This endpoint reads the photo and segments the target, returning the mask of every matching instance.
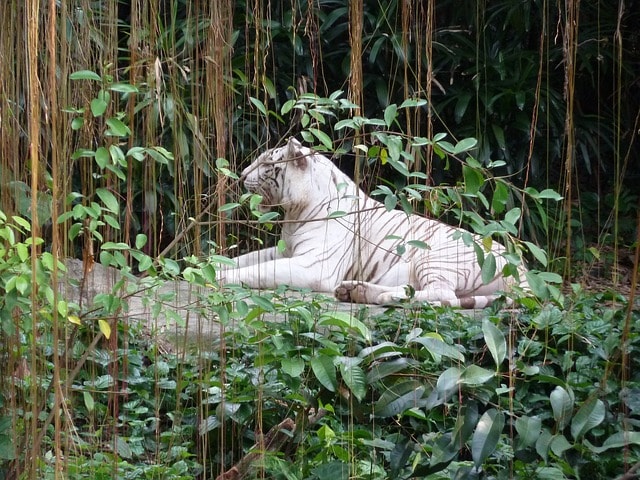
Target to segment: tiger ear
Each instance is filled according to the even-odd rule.
[[[292,137],[287,144],[287,156],[288,160],[292,161],[295,167],[301,169],[305,169],[307,166],[307,153],[301,143],[296,139]]]

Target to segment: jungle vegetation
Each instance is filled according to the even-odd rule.
[[[268,0],[3,0],[0,11],[0,478],[221,478],[335,479],[340,478],[634,478],[640,466],[640,310],[636,299],[640,242],[640,32],[640,5],[637,0],[490,1]],[[257,154],[294,136],[321,150],[391,208],[407,208],[492,235],[520,237],[538,279],[538,300],[514,309],[491,308],[473,314],[421,305],[370,311],[366,307],[337,312],[325,298],[310,292],[265,292],[218,288],[214,269],[225,257],[277,240],[278,217],[254,214],[255,204],[242,191],[236,176]],[[66,295],[68,258],[83,259],[85,272],[104,266],[120,273],[110,291],[79,299]],[[192,342],[167,340],[160,317],[185,326],[195,318],[215,324],[216,334]],[[171,296],[162,288],[180,281],[193,288],[194,302],[186,318],[170,311]],[[128,300],[141,285],[155,322],[146,324],[128,316]]]

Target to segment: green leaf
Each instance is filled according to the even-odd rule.
[[[384,112],[384,120],[387,127],[391,127],[396,117],[397,113],[397,108],[396,104],[391,104],[386,107],[386,108]]]
[[[322,144],[323,146],[329,150],[332,150],[333,146],[333,142],[331,138],[324,132],[316,128],[309,128],[308,131],[312,133]]]
[[[384,391],[373,407],[373,415],[382,418],[389,418],[403,413],[419,405],[419,402],[423,396],[425,391],[425,386],[421,383],[414,380],[409,380],[398,383],[392,385]]]
[[[224,212],[231,211],[237,208],[242,205],[240,203],[232,202],[223,205],[218,208],[218,212]]]
[[[477,470],[481,467],[484,462],[494,451],[500,438],[504,425],[504,414],[493,408],[484,413],[481,417],[472,438],[471,445],[472,459]]]
[[[525,278],[535,296],[541,299],[547,299],[549,295],[548,287],[546,283],[540,274],[540,272],[528,271],[525,274]]]
[[[505,139],[504,130],[499,125],[493,124],[492,125],[492,129],[499,147],[503,150],[506,150],[506,143]]]
[[[141,249],[146,245],[148,238],[146,234],[145,234],[140,233],[136,235],[135,241],[135,245],[136,249]]]
[[[463,165],[463,174],[465,186],[465,193],[470,195],[474,195],[478,193],[483,183],[484,179],[482,175],[478,170],[467,165]]]
[[[441,373],[438,379],[436,385],[436,390],[444,395],[452,394],[451,393],[458,390],[458,385],[461,375],[461,370],[457,367],[451,367]],[[492,377],[494,372],[491,372]]]
[[[116,436],[116,449],[117,453],[121,458],[126,459],[131,459],[133,455],[131,448],[124,438],[120,436]]]
[[[407,241],[407,244],[412,246],[416,248],[427,250],[431,248],[429,246],[426,242],[418,240],[411,240]]]
[[[357,364],[361,359],[343,357],[340,362],[339,365],[341,376],[343,380],[351,392],[359,401],[363,400],[366,394],[366,386],[367,386],[365,373],[361,367]]]
[[[92,412],[94,411],[95,403],[93,398],[90,392],[88,391],[83,391],[83,398],[85,406],[88,412]]]
[[[92,71],[88,70],[80,70],[82,71],[77,71],[70,74],[69,77],[72,80],[92,80],[101,82],[102,78],[96,73]]]
[[[327,217],[328,219],[339,218],[346,216],[348,213],[344,211],[332,211]]]
[[[476,147],[478,141],[474,138],[465,138],[456,144],[454,148],[453,153],[455,155],[468,151]]]
[[[495,278],[497,266],[495,257],[493,253],[488,253],[484,258],[481,269],[481,277],[484,284],[488,284]]]
[[[628,431],[622,431],[624,432],[619,432],[612,435],[606,439],[601,447],[593,446],[588,440],[584,439],[584,444],[593,452],[599,454],[607,450],[614,448],[627,448],[633,445],[640,446],[640,432]]]
[[[568,424],[571,418],[574,404],[572,396],[567,390],[560,386],[556,386],[550,395],[550,401],[552,408],[554,418],[557,424],[557,430],[559,431],[564,429]]]
[[[260,223],[268,223],[274,220],[279,217],[279,213],[275,211],[270,211],[272,212],[267,212],[263,214],[262,213],[258,219],[259,224]]]
[[[122,121],[114,117],[106,119],[106,123],[109,128],[105,133],[105,135],[123,137],[130,136],[131,132],[128,126],[123,123]]]
[[[371,333],[368,327],[362,322],[348,312],[334,311],[336,312],[326,312],[320,315],[318,322],[318,325],[323,326],[336,326],[346,331],[351,331],[358,334],[367,341],[371,341]]]
[[[507,350],[506,340],[502,332],[489,320],[485,319],[482,326],[485,341],[493,358],[496,365],[496,370],[498,370],[505,359]]]
[[[328,357],[330,356],[320,354],[320,355],[313,357],[310,361],[311,368],[316,378],[325,388],[331,392],[336,392],[338,384],[336,373],[336,369],[333,362],[333,357]]]
[[[102,116],[105,112],[108,106],[107,102],[100,98],[94,98],[90,103],[90,108],[92,113],[94,117],[98,117]]]
[[[491,207],[494,213],[497,215],[501,214],[505,210],[508,198],[508,190],[504,182],[500,181],[496,181],[496,187],[492,198]]]
[[[549,447],[554,454],[559,457],[563,455],[565,451],[573,447],[564,436],[565,435],[557,434],[552,439],[549,445]]]
[[[266,107],[262,101],[256,98],[250,96],[249,100],[265,117],[268,116],[268,112]]]
[[[304,372],[305,364],[304,360],[300,358],[296,357],[294,358],[285,358],[281,360],[282,371],[288,375],[294,378],[298,378]]]
[[[534,257],[542,266],[547,267],[547,256],[545,251],[536,245],[531,242],[525,241],[524,242],[530,252]]]
[[[135,86],[127,83],[114,83],[108,86],[109,90],[110,90],[121,93],[136,93],[140,90]]]
[[[95,158],[96,162],[100,168],[104,169],[108,164],[110,160],[110,154],[107,148],[103,147],[99,147],[95,152]]]
[[[571,433],[574,439],[578,439],[583,436],[589,431],[603,422],[605,418],[605,405],[601,400],[595,397],[592,397],[585,401],[576,413],[571,422]]]
[[[505,222],[511,225],[517,225],[517,224],[520,219],[522,214],[522,210],[518,207],[514,207],[505,214],[504,221]]]
[[[417,343],[423,345],[428,352],[429,352],[436,362],[440,362],[440,357],[444,356],[453,359],[457,361],[464,362],[464,355],[455,347],[446,343],[442,340],[428,335],[426,336],[416,337],[411,339],[410,343]]]
[[[125,243],[119,242],[118,243],[114,242],[106,242],[100,247],[104,250],[129,250],[129,245]]]
[[[540,437],[542,422],[541,418],[537,417],[530,417],[524,416],[517,419],[515,423],[515,427],[518,434],[518,443],[521,448],[527,448],[535,444],[539,437]]]
[[[477,365],[472,364],[467,367],[462,373],[459,380],[461,384],[469,385],[474,386],[481,385],[486,383],[495,377],[495,372],[486,369]]]
[[[96,193],[103,203],[106,209],[115,214],[119,214],[119,205],[118,201],[114,195],[108,190],[104,188],[96,188]]]

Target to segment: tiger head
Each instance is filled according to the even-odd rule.
[[[300,208],[310,203],[311,179],[318,162],[314,151],[304,146],[292,137],[285,146],[268,150],[257,157],[241,174],[241,178],[247,191],[261,195],[263,199],[259,207],[260,211],[265,212],[277,207],[281,207],[286,211],[292,208]]]

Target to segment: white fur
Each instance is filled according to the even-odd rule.
[[[367,196],[327,158],[291,139],[286,146],[266,151],[241,173],[247,190],[263,195],[263,210],[279,207],[285,212],[281,235],[287,247],[282,254],[274,247],[252,252],[236,258],[237,267],[220,271],[220,280],[229,283],[243,283],[252,288],[272,288],[283,285],[334,293],[339,300],[361,303],[386,304],[409,298],[411,287],[415,290],[413,300],[470,308],[487,306],[503,291],[509,291],[516,282],[499,274],[488,284],[482,284],[480,269],[473,247],[451,237],[458,229],[437,221],[399,211],[386,211],[383,205]],[[498,273],[507,262],[501,255],[506,249],[494,241],[491,251],[496,259]],[[428,250],[406,244],[408,240],[419,240],[429,244]],[[519,268],[520,286],[527,290],[522,264]],[[332,212],[348,212],[340,218],[327,218]],[[405,245],[406,251],[401,255],[396,254],[399,243]]]

